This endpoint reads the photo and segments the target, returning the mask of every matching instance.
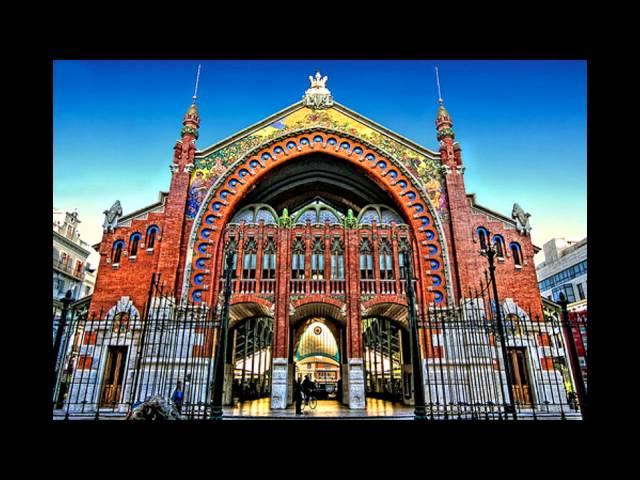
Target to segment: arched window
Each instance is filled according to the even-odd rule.
[[[275,279],[275,271],[276,249],[274,239],[270,237],[266,241],[264,246],[263,255],[263,268],[262,279]]]
[[[497,258],[504,258],[505,254],[505,248],[504,239],[499,235],[495,235],[493,238],[493,242],[495,246],[496,254]]]
[[[303,240],[301,237],[297,237],[293,244],[292,255],[292,279],[305,279],[305,245]]]
[[[478,227],[477,232],[477,233],[479,240],[481,250],[485,250],[487,249],[489,233],[484,227]]]
[[[373,279],[374,275],[373,274],[372,245],[368,238],[364,238],[361,242],[360,247],[360,279]]]
[[[332,242],[331,249],[331,279],[344,279],[344,248],[342,243],[339,238],[334,238]]]
[[[137,254],[138,249],[140,240],[141,240],[141,234],[136,232],[130,237],[130,247],[129,258],[135,258]]]
[[[389,280],[394,278],[393,274],[392,257],[392,247],[388,239],[384,238],[380,241],[379,256],[380,272],[380,276],[381,280]]]
[[[312,254],[311,261],[312,259],[311,270],[311,279],[324,279],[324,242],[321,237],[316,237],[313,244],[312,249]]]
[[[522,266],[522,259],[521,248],[519,244],[515,242],[510,243],[510,247],[513,257],[515,266]]]
[[[150,226],[147,230],[146,237],[146,246],[147,250],[152,250],[154,249],[155,241],[157,234],[159,230],[157,226],[153,225],[154,226]]]
[[[119,240],[114,243],[112,251],[112,265],[118,265],[120,261],[120,259],[124,245],[124,241],[120,240]]]
[[[244,250],[243,273],[243,279],[254,279],[256,275],[256,257],[257,245],[255,240],[250,237],[245,244]]]

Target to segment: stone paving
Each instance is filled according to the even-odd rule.
[[[335,400],[319,400],[316,409],[304,408],[302,414],[296,415],[294,407],[271,410],[269,397],[257,400],[241,403],[223,417],[230,419],[265,419],[269,418],[306,420],[311,419],[381,419],[404,420],[413,420],[413,407],[377,399],[367,399],[367,408],[363,410],[352,410]]]

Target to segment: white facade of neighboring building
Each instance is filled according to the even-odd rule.
[[[587,299],[587,237],[577,242],[568,241],[563,238],[554,238],[543,245],[545,260],[536,267],[541,296],[557,302],[561,292],[564,293],[569,303],[579,302]]]
[[[77,300],[92,294],[94,289],[99,256],[91,246],[80,239],[80,234],[77,227],[80,222],[76,212],[64,212],[53,209],[53,256],[52,260],[53,278],[53,288],[52,295],[54,300],[60,300],[68,290],[72,290],[72,299]],[[93,262],[87,261],[91,255]]]

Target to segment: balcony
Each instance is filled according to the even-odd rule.
[[[85,272],[84,271],[84,266],[80,269],[75,268],[71,265],[58,259],[53,256],[53,268],[58,271],[74,278],[81,281],[84,279]]]

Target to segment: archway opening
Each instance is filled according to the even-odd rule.
[[[317,414],[322,410],[322,415],[337,414],[348,402],[348,395],[343,388],[343,380],[347,370],[347,341],[346,324],[342,321],[336,319],[338,314],[333,307],[326,304],[312,304],[310,309],[309,304],[299,308],[300,316],[296,315],[291,325],[289,356],[290,372],[290,393],[293,389],[293,381],[297,379],[313,388],[314,395],[319,400]],[[293,408],[293,398],[290,394],[288,405]]]
[[[409,334],[405,324],[387,317],[375,316],[363,319],[363,347],[365,378],[365,395],[369,404],[369,399],[374,399],[395,404],[411,404],[413,400],[412,381],[412,369],[410,351]]]
[[[326,153],[311,153],[294,162],[276,166],[250,191],[246,195],[237,210],[246,205],[260,203],[270,205],[279,215],[285,207],[290,213],[312,203],[320,197],[327,205],[346,215],[348,209],[352,209],[356,217],[367,204],[386,204],[399,211],[399,207],[384,186],[365,170]]]
[[[251,317],[237,321],[231,329],[227,349],[227,368],[225,386],[225,405],[236,404],[252,400],[267,398],[271,395],[271,374],[273,331],[273,319],[269,317]]]
[[[320,400],[338,399],[338,389],[341,377],[341,366],[340,347],[338,341],[327,324],[325,318],[311,318],[302,326],[302,330],[294,356],[294,378],[303,380],[307,379],[314,384],[316,398]]]

